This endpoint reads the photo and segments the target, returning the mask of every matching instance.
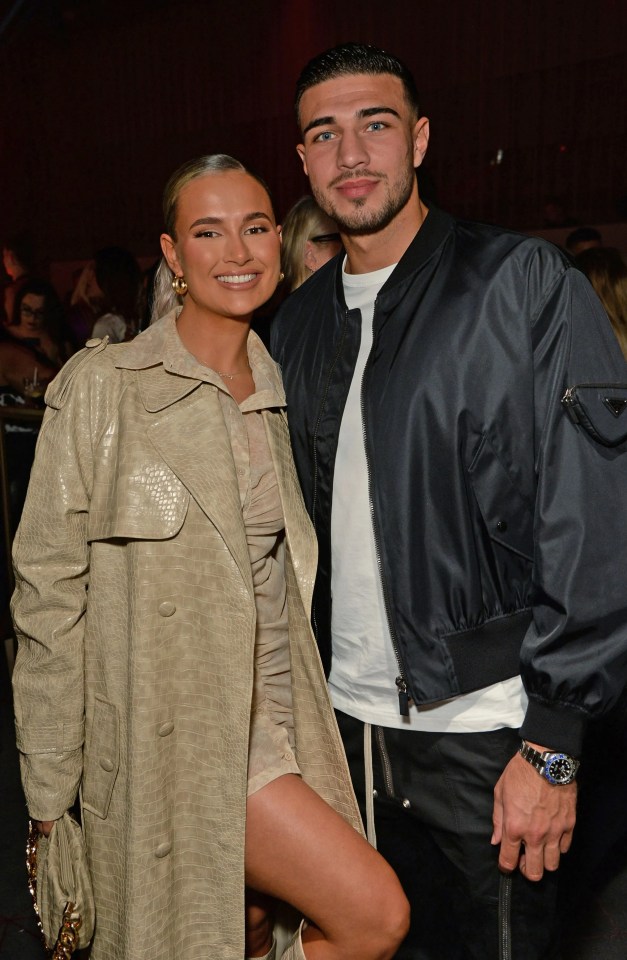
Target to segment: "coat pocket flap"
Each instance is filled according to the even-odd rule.
[[[144,463],[135,476],[120,470],[108,485],[95,485],[89,512],[88,541],[116,539],[161,540],[168,539],[178,533],[182,526],[188,511],[190,494],[165,464],[159,463],[150,471]]]
[[[111,796],[119,768],[119,715],[117,706],[101,697],[95,696],[92,719],[87,725],[87,736],[84,754],[84,767],[82,787],[82,803],[84,807],[102,819],[107,817]]]
[[[627,440],[627,383],[606,383],[604,384],[582,384],[569,387],[562,398],[562,403],[572,421],[583,428],[596,442],[608,447],[615,447]]]
[[[473,491],[490,537],[504,546],[529,560],[533,560],[534,547],[533,536],[533,511],[512,480],[499,459],[487,436],[484,435],[474,456],[468,472]]]

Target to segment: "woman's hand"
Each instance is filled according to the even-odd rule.
[[[51,831],[53,826],[56,821],[39,821],[35,820],[34,823],[39,832],[44,836],[48,837]]]

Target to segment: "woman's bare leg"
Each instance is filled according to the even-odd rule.
[[[326,803],[296,775],[285,775],[273,781],[249,797],[247,803],[246,846],[245,862],[247,886],[291,904],[307,918],[308,925],[303,936],[304,951],[308,960],[390,960],[406,933],[409,921],[409,906],[394,872],[378,853]]]
[[[246,945],[245,954],[246,958],[265,957],[272,945],[276,901],[271,897],[247,887],[246,894],[245,913]]]

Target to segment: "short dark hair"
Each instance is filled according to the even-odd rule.
[[[297,120],[300,125],[300,102],[306,90],[323,82],[343,76],[366,74],[372,75],[389,74],[400,79],[403,86],[406,99],[417,120],[420,114],[418,93],[412,73],[399,59],[374,46],[353,42],[349,42],[335,47],[320,54],[308,62],[299,76],[296,86],[295,105]]]
[[[588,242],[602,242],[602,237],[600,232],[593,227],[583,226],[575,229],[568,235],[565,242],[566,248],[569,251],[575,248],[578,244]]]

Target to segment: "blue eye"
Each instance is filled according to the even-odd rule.
[[[314,142],[320,141],[321,142],[325,142],[333,139],[335,135],[329,131],[324,131],[314,138]]]
[[[369,129],[370,129],[376,132],[384,129],[388,126],[382,121],[374,121],[369,125]]]

